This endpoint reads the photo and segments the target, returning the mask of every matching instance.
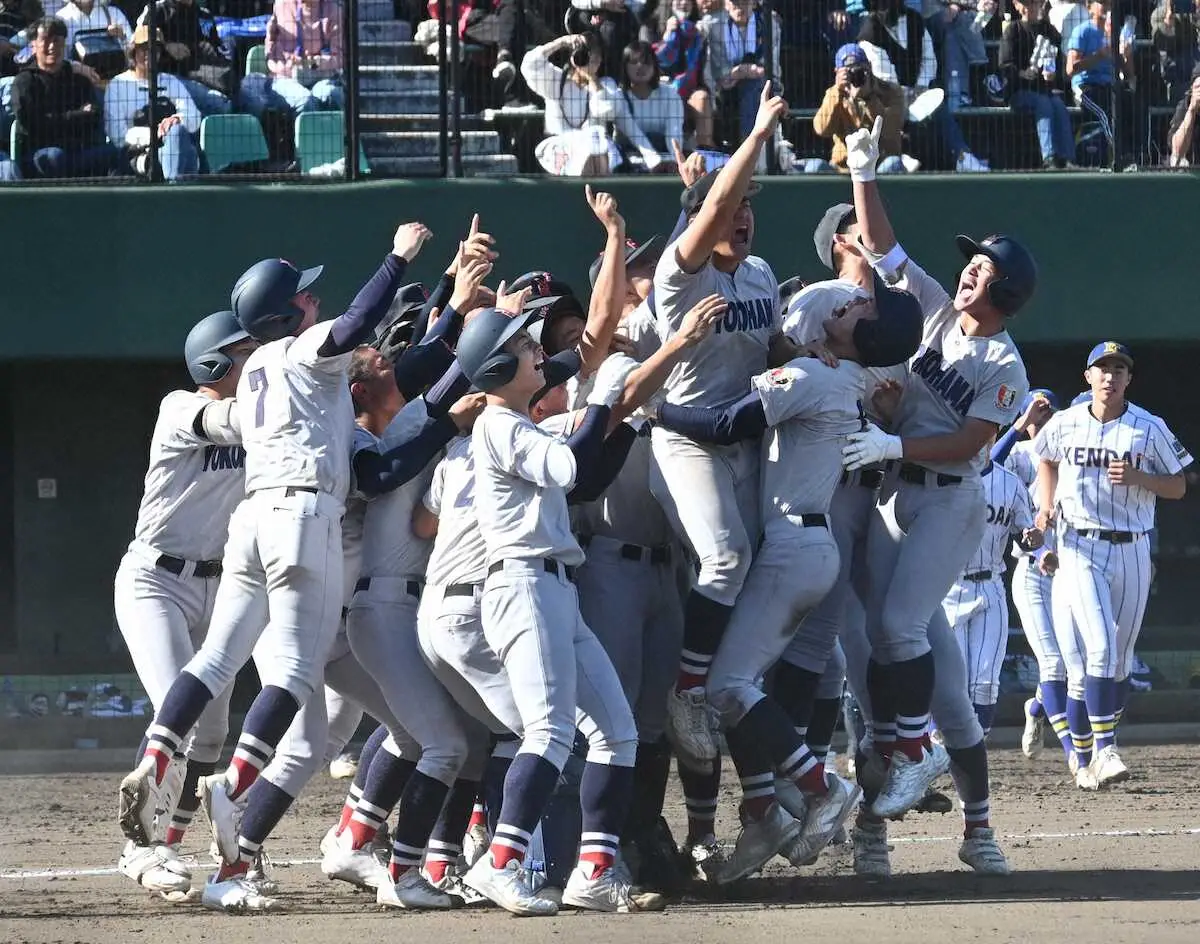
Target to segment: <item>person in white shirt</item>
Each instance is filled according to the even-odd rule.
[[[599,34],[588,32],[580,35],[569,35],[529,50],[521,63],[521,72],[528,86],[545,101],[545,129],[547,137],[537,146],[535,154],[539,163],[547,173],[562,176],[606,176],[624,161],[620,151],[608,131],[609,124],[613,125],[633,143],[649,170],[654,170],[663,160],[633,120],[613,81],[608,78],[600,78],[603,50]],[[550,61],[555,55],[570,50],[570,63],[564,70]]]
[[[128,42],[133,30],[125,14],[119,7],[111,6],[102,0],[73,0],[60,9],[57,14],[52,14],[47,10],[46,15],[55,15],[66,23],[68,31],[66,47],[68,51],[73,50],[77,33],[83,31],[104,30],[123,43]]]
[[[105,92],[104,115],[106,133],[114,144],[127,146],[136,153],[135,167],[144,172],[153,131],[146,122],[146,111],[149,101],[149,66],[151,54],[160,55],[163,34],[157,30],[156,42],[151,50],[148,26],[137,26],[129,52],[131,68],[112,79]],[[199,130],[201,115],[187,88],[177,76],[161,71],[157,76],[158,122],[154,132],[160,144],[159,162],[166,180],[200,172],[200,156],[195,137]]]
[[[650,43],[638,40],[626,46],[622,55],[622,68],[619,81],[621,94],[634,122],[658,152],[662,160],[657,169],[662,173],[675,169],[672,142],[682,145],[684,108],[682,99],[672,86],[661,83],[660,66]]]

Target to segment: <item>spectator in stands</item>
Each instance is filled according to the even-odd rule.
[[[231,109],[230,97],[235,79],[232,62],[222,51],[212,15],[195,0],[155,0],[155,22],[165,38],[166,55],[162,57],[161,69],[178,76],[185,84],[202,115],[229,113]],[[139,25],[147,20],[147,8],[138,19]]]
[[[16,181],[21,179],[19,169],[15,163],[10,158],[6,150],[0,150],[0,183]]]
[[[983,88],[983,80],[988,60],[982,33],[996,12],[996,0],[957,0],[948,3],[943,0],[933,0],[933,9],[925,19],[926,26],[936,48],[941,50],[942,76],[949,109],[955,111],[964,106],[970,106]]]
[[[808,173],[832,170],[847,172],[845,137],[861,128],[871,129],[877,116],[884,118],[880,138],[878,173],[898,173],[907,170],[902,156],[904,124],[908,113],[903,91],[897,86],[879,79],[873,75],[865,53],[857,43],[850,43],[839,48],[834,56],[835,72],[834,84],[826,90],[821,104],[813,120],[813,130],[818,136],[834,140],[830,160],[810,159],[803,162]]]
[[[675,148],[683,145],[683,101],[670,86],[661,83],[659,65],[653,49],[649,43],[638,40],[625,47],[619,86],[624,103],[633,121],[658,154],[661,160],[656,169],[660,172],[670,172],[675,169],[674,158]],[[628,151],[632,142],[619,140],[618,144]]]
[[[565,176],[603,176],[616,169],[623,161],[619,148],[606,131],[612,123],[637,147],[647,170],[654,170],[662,160],[657,151],[633,121],[617,88],[610,78],[600,79],[604,48],[598,33],[588,32],[583,34],[571,34],[528,50],[521,64],[522,74],[529,87],[545,100],[545,139],[538,144],[535,154],[540,164],[548,173]],[[553,57],[565,53],[571,57],[566,68],[560,68],[551,61]]]
[[[707,56],[707,38],[699,27],[700,13],[696,0],[660,0],[657,8],[659,41],[655,42],[655,51],[660,69],[669,79],[668,83],[686,104],[685,117],[694,134],[693,148],[708,149],[713,148],[713,104],[709,88],[705,85],[705,67]]]
[[[1172,119],[1168,134],[1170,146],[1170,164],[1175,167],[1188,166],[1195,166],[1200,163],[1200,134],[1196,133],[1197,116],[1200,112],[1200,64],[1193,68],[1190,87],[1178,104]]]
[[[1091,0],[1088,5],[1089,20],[1078,25],[1069,39],[1065,71],[1071,80],[1076,102],[1082,107],[1089,118],[1097,123],[1109,147],[1120,151],[1115,140],[1111,117],[1116,80],[1111,48],[1111,20],[1108,0]],[[1119,165],[1122,155],[1118,153],[1115,160]],[[1101,162],[1106,160],[1102,153]]]
[[[1169,102],[1178,102],[1189,89],[1193,69],[1197,62],[1197,46],[1198,40],[1197,19],[1200,14],[1200,0],[1194,0],[1194,13],[1192,0],[1163,0],[1151,15],[1152,40],[1155,48],[1159,54],[1162,76],[1167,88]]]
[[[151,54],[161,57],[163,37],[160,30],[152,48],[147,27],[144,23],[135,30],[129,49],[130,69],[113,78],[106,89],[104,110],[106,131],[111,142],[125,145],[134,159],[134,168],[141,175],[146,175],[152,132],[148,117],[149,91],[149,67]],[[200,168],[200,154],[195,137],[199,130],[201,116],[184,83],[172,73],[159,72],[157,76],[156,125],[153,133],[160,143],[158,159],[164,179],[171,180],[198,173]]]
[[[0,148],[7,147],[12,116],[11,107],[11,89],[13,81],[20,68],[16,57],[28,43],[28,26],[45,15],[41,3],[36,0],[0,0]]]
[[[342,82],[342,0],[275,0],[266,35],[266,53],[269,76],[254,74],[243,77],[239,91],[239,102],[245,110],[259,117],[270,107],[295,114],[318,109],[344,109],[344,90]]]
[[[767,64],[763,12],[757,0],[725,0],[724,8],[703,18],[701,28],[707,37],[708,51],[705,83],[716,95],[715,115],[717,140],[728,148],[737,148],[753,127],[761,93],[767,74]],[[777,12],[772,16],[772,76],[780,80],[781,20]]]
[[[637,38],[640,16],[646,5],[645,0],[571,0],[571,14],[568,18],[568,25],[571,32],[595,31],[600,35],[603,47],[603,75],[615,78],[620,75],[623,51],[630,42]]]
[[[89,79],[65,65],[66,24],[55,18],[44,18],[32,26],[34,58],[16,77],[12,93],[15,113],[22,137],[21,174],[28,178],[73,178],[119,174],[122,170],[122,151],[105,140],[101,109],[95,88]]]
[[[884,8],[871,13],[862,19],[859,40],[875,77],[900,86],[904,91],[909,104],[919,95],[930,89],[936,74],[936,60],[931,39],[920,13],[906,7],[903,0],[884,0]],[[990,169],[987,163],[972,153],[950,108],[944,103],[931,116],[959,172],[985,172]]]
[[[1042,15],[1040,0],[1012,0],[1020,19],[1005,23],[999,58],[999,63],[1013,111],[1034,116],[1043,163],[1046,169],[1074,167],[1075,143],[1069,114],[1062,96],[1058,89],[1057,62],[1062,39],[1058,32]]]
[[[124,13],[117,7],[111,6],[104,0],[71,0],[56,15],[67,24],[68,32],[66,46],[69,54],[74,51],[76,34],[82,31],[103,30],[123,44],[128,44],[133,30]]]

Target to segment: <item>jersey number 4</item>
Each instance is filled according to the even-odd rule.
[[[255,412],[255,427],[262,427],[264,420],[265,398],[268,387],[265,368],[258,368],[249,373],[249,386],[251,391],[257,393]]]

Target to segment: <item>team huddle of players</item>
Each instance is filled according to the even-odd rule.
[[[801,868],[848,834],[859,875],[890,875],[887,823],[924,804],[937,779],[951,773],[965,819],[959,859],[982,874],[1010,870],[990,823],[987,744],[1008,628],[1001,573],[1010,540],[1021,558],[1014,592],[1042,671],[1038,698],[1028,703],[1027,753],[1039,748],[1044,720],[1058,733],[1079,786],[1095,788],[1128,776],[1113,742],[1149,584],[1148,538],[1156,497],[1180,498],[1188,454],[1160,420],[1124,400],[1133,358],[1122,344],[1100,344],[1086,362],[1091,401],[1053,414],[1048,393],[1032,393],[1006,323],[1035,292],[1037,266],[1012,237],[957,238],[967,262],[951,295],[909,258],[894,235],[875,182],[879,126],[847,139],[854,202],[829,208],[813,235],[818,256],[836,277],[810,285],[784,283],[753,253],[752,169],[787,105],[765,89],[750,136],[718,173],[686,165],[682,212],[669,239],[633,243],[611,195],[586,193],[605,235],[587,304],[547,272],[486,288],[498,247],[476,219],[431,293],[404,277],[430,234],[422,224],[402,224],[385,259],[342,316],[320,322],[315,270],[264,259],[236,281],[230,307],[193,328],[184,355],[198,389],[168,394],[159,411],[138,525],[115,582],[118,622],[157,713],[120,792],[121,872],[157,895],[234,913],[274,908],[262,847],[305,784],[347,743],[365,711],[381,724],[365,746],[340,818],[321,841],[323,873],[372,891],[382,906],[435,909],[490,902],[518,915],[661,910],[694,869],[714,884],[738,882],[778,856]],[[262,681],[226,770],[218,770],[233,680],[251,658]],[[846,686],[860,705],[853,782],[825,766]],[[742,788],[738,839],[726,849],[714,835],[723,743]],[[200,804],[210,823],[217,869],[199,888],[178,849]],[[680,851],[661,814],[673,757],[687,803],[688,833]]]

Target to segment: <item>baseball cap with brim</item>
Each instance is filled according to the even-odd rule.
[[[537,321],[529,327],[530,333],[539,344],[545,345],[545,333],[548,326],[560,317],[573,316],[586,320],[586,314],[579,299],[572,295],[563,295],[529,299],[521,311]]]
[[[1022,413],[1030,407],[1036,399],[1044,399],[1054,411],[1059,409],[1059,403],[1057,397],[1054,392],[1046,388],[1034,388],[1027,393],[1020,406],[1019,410]]]
[[[324,265],[320,265],[313,267],[301,270],[300,277],[296,290],[297,293],[304,290],[313,284],[319,278],[323,271]]]
[[[814,232],[814,244],[819,259],[826,268],[833,270],[832,249],[835,235],[843,232],[847,226],[856,221],[854,205],[846,203],[839,203],[826,210]]]
[[[719,170],[709,173],[684,190],[681,196],[681,207],[689,215],[701,206],[711,190],[719,174]],[[757,194],[761,189],[761,185],[752,179],[748,185],[744,195],[747,199]]]
[[[855,65],[864,65],[869,62],[865,51],[856,41],[842,45],[836,52],[834,59],[835,69],[844,68]]]
[[[860,320],[854,327],[854,342],[862,358],[861,364],[866,367],[889,367],[904,363],[915,354],[920,344],[924,327],[924,314],[919,300],[910,292],[887,285],[878,274],[874,274],[874,304],[877,315],[876,319]]]
[[[806,287],[805,281],[799,276],[794,276],[779,285],[779,297],[781,306],[786,307],[787,304],[791,297]]]
[[[1088,357],[1086,366],[1089,368],[1101,360],[1111,358],[1123,361],[1129,368],[1133,368],[1133,357],[1129,348],[1120,342],[1106,341],[1098,344],[1092,349]]]
[[[661,251],[660,236],[656,234],[640,244],[631,239],[626,239],[625,264],[627,269],[642,259],[656,258]],[[604,257],[604,253],[602,252],[596,257],[589,270],[590,283],[594,288]]]

